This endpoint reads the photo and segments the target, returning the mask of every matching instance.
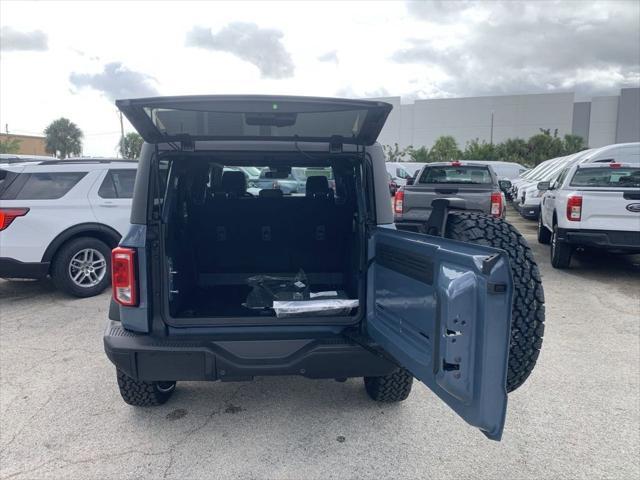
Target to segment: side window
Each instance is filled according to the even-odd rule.
[[[554,182],[553,185],[553,189],[557,189],[561,187],[568,172],[569,168],[564,168]]]
[[[109,170],[98,191],[98,195],[102,198],[132,198],[133,194],[133,189],[135,181],[136,170]]]
[[[86,174],[86,172],[58,172],[54,173],[46,172],[31,173],[21,189],[14,199],[25,200],[58,199],[62,197],[72,189]]]

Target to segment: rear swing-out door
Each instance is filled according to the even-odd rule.
[[[468,423],[479,428],[489,439],[500,440],[503,431],[507,404],[506,379],[509,349],[512,300],[512,281],[508,258],[504,252],[492,248],[377,226],[369,240],[370,265],[367,282],[367,307],[366,328],[369,335],[394,359],[428,387]]]

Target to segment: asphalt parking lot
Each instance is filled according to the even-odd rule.
[[[249,383],[180,383],[175,395],[164,407],[137,410],[121,402],[113,368],[103,353],[101,336],[107,313],[109,293],[90,299],[73,299],[55,291],[49,281],[27,282],[0,282],[0,478],[32,479],[39,478],[360,478],[638,478],[640,474],[640,256],[579,254],[569,271],[553,270],[548,261],[548,248],[535,241],[536,225],[509,211],[509,219],[523,232],[533,247],[543,275],[547,304],[546,336],[538,366],[526,384],[510,396],[506,430],[501,444],[489,441],[478,431],[468,426],[419,383],[407,401],[390,407],[369,401],[358,378],[342,383],[291,378],[261,378]]]

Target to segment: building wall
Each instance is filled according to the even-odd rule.
[[[576,102],[574,105],[573,114],[572,133],[583,138],[586,144],[589,139],[589,130],[590,118],[591,102]]]
[[[616,143],[635,142],[640,141],[640,88],[626,88],[621,90],[618,108],[616,138]]]
[[[15,154],[34,155],[50,155],[45,150],[45,137],[30,136],[24,135],[4,134],[0,133],[0,141],[6,141],[9,139],[16,139],[20,141],[20,150]]]
[[[397,142],[400,146],[431,147],[439,136],[452,134],[462,149],[467,142],[476,138],[490,143],[492,136],[491,120],[493,112],[493,142],[497,143],[509,138],[528,138],[543,129],[558,130],[558,136],[571,133],[582,136],[589,147],[598,147],[614,143],[640,141],[640,88],[621,89],[621,96],[594,97],[590,102],[575,102],[573,93],[538,94],[418,100],[409,104],[401,104],[400,97],[377,98],[392,104],[394,108],[379,138],[380,143],[392,145]]]
[[[413,104],[399,105],[399,122],[395,117],[389,127],[384,128],[380,136],[380,142],[384,144],[397,142],[404,146],[412,145],[416,147],[424,146],[431,147],[437,138],[443,135],[452,135],[462,148],[467,142],[477,138],[488,142],[492,141],[492,113],[493,115],[493,139],[495,143],[514,137],[527,138],[540,132],[541,128],[558,129],[559,136],[572,132],[573,107],[574,99],[573,93],[524,95],[416,100]],[[381,99],[394,104],[394,110],[399,104],[399,97]]]
[[[603,96],[601,97],[594,97],[591,102],[591,109],[589,129],[589,147],[599,147],[611,144],[616,143],[616,133],[619,96]]]

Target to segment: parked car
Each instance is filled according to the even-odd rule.
[[[508,392],[518,388],[532,372],[540,349],[544,317],[542,284],[531,251],[518,231],[500,219],[474,212],[448,210],[446,201],[437,203],[441,227],[438,235],[427,236],[394,229],[383,149],[376,141],[392,106],[378,101],[268,96],[209,96],[123,100],[115,102],[144,138],[129,230],[113,254],[113,299],[103,341],[108,358],[114,363],[123,401],[138,407],[166,403],[179,380],[248,380],[258,375],[301,375],[312,378],[364,377],[365,392],[375,401],[394,402],[408,398],[414,375],[463,418],[493,439],[500,439],[504,425]],[[262,189],[258,197],[245,197],[246,182],[240,172],[223,172],[220,186],[210,184],[225,166],[267,165],[275,171],[298,168],[331,169],[335,180],[335,192],[324,174],[307,176],[304,196],[286,196],[277,188]],[[205,135],[199,128],[204,120],[211,127]],[[216,121],[227,128],[215,128]]]
[[[540,182],[537,187],[543,194],[541,213],[538,224],[538,242],[551,245],[550,253],[552,265],[557,268],[569,268],[572,254],[575,249],[587,247],[623,253],[640,253],[640,146],[635,159],[627,157],[626,161],[583,163],[567,166],[553,182]]]
[[[395,182],[390,174],[388,174],[389,186],[390,193],[393,197],[395,195],[399,187],[399,185]]]
[[[57,287],[69,294],[80,297],[96,295],[110,285],[110,264],[111,250],[128,229],[132,195],[137,163],[129,161],[80,159],[76,160],[50,160],[0,166],[0,278],[42,278],[50,275]]]
[[[425,164],[421,162],[386,162],[385,166],[392,179],[399,187],[405,185],[406,185],[408,179],[412,178]]]
[[[436,162],[427,164],[420,172],[417,182],[404,186],[396,193],[394,204],[395,224],[400,228],[420,231],[425,225],[431,214],[433,199],[455,197],[464,200],[467,209],[484,213],[500,218],[504,218],[506,211],[506,200],[499,187],[497,178],[490,165],[464,161],[465,162]]]

